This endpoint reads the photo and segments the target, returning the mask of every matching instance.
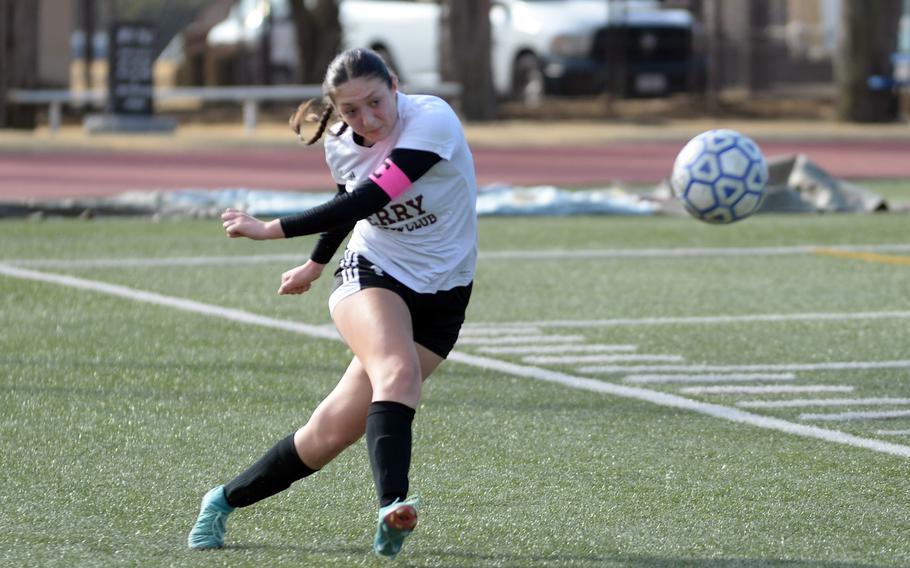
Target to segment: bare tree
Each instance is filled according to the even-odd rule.
[[[901,0],[842,0],[841,15],[841,36],[835,66],[835,73],[838,93],[837,112],[839,120],[861,122],[884,122],[897,120],[898,114],[898,97],[891,91],[872,91],[868,85],[868,78],[873,75],[888,75],[892,72],[890,58],[897,46],[898,23],[901,12]]]
[[[293,18],[297,35],[298,57],[299,61],[298,78],[302,84],[318,84],[322,82],[326,68],[337,53],[341,44],[341,31],[338,6],[336,0],[292,0],[291,5]]]
[[[701,15],[705,24],[705,36],[706,70],[705,68],[706,78],[705,101],[709,109],[713,111],[717,111],[722,84],[721,75],[722,59],[721,30],[721,6],[719,0],[704,0],[701,9]]]
[[[85,89],[90,92],[93,88],[93,78],[92,69],[95,58],[94,39],[96,28],[96,13],[95,0],[80,0],[79,5],[79,9],[84,37],[84,44],[82,56],[84,63],[84,79]]]
[[[490,0],[447,0],[448,18],[449,57],[448,66],[454,78],[461,86],[461,109],[466,119],[478,121],[491,120],[497,116],[496,101],[492,78],[491,57],[491,47]]]
[[[10,0],[0,0],[0,127],[7,126],[7,108],[6,99],[9,86],[8,84],[9,64],[8,60],[10,56],[8,48],[9,42],[8,35],[10,31],[8,22],[12,19],[10,18],[11,10],[11,4]]]
[[[7,90],[15,88],[27,89],[36,87],[37,77],[36,71],[38,64],[38,3],[31,0],[0,0],[0,127],[34,128],[35,124],[35,110],[33,106],[6,104]]]

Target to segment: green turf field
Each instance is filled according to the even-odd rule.
[[[888,215],[759,216],[729,227],[706,226],[688,218],[530,218],[481,220],[481,259],[463,344],[429,382],[416,422],[411,486],[425,500],[420,525],[394,564],[404,566],[868,567],[910,565],[910,216]],[[312,336],[327,329],[328,274],[305,296],[277,297],[280,274],[308,253],[313,240],[258,243],[224,238],[217,221],[154,222],[133,220],[0,222],[0,553],[2,566],[391,566],[370,553],[376,503],[365,448],[360,442],[321,472],[272,499],[231,516],[226,550],[192,553],[184,543],[204,492],[239,472],[301,423],[342,372],[349,354],[341,342]],[[266,317],[257,323],[239,321],[243,313]],[[283,322],[311,324],[287,330]],[[49,282],[48,274],[74,277]]]

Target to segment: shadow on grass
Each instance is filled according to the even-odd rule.
[[[518,554],[485,554],[449,550],[404,552],[396,559],[395,566],[424,566],[436,568],[477,567],[489,566],[515,568],[524,567],[542,568],[561,566],[586,567],[685,568],[882,568],[887,565],[841,561],[801,560],[734,558],[689,558],[640,555],[580,554],[528,555]],[[221,552],[235,551],[244,552],[257,550],[298,554],[326,558],[338,556],[340,560],[363,555],[364,559],[374,558],[378,563],[386,560],[375,556],[364,546],[311,547],[296,545],[253,543],[228,545]]]
[[[570,554],[545,555],[512,555],[474,554],[449,550],[436,553],[428,552],[419,555],[426,557],[425,566],[504,566],[513,567],[526,566],[530,567],[567,566],[666,568],[773,568],[881,568],[885,565],[850,562],[830,561],[733,558],[692,558],[642,555],[604,555],[592,554],[588,555]]]
[[[242,552],[259,550],[266,551],[326,556],[344,555],[346,557],[352,555],[366,555],[370,551],[364,546],[308,547],[299,545],[283,544],[255,543],[239,543],[237,544],[227,544],[223,548],[215,550],[194,551],[194,553],[222,553],[234,551]]]

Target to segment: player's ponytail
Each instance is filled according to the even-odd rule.
[[[289,121],[291,127],[300,137],[300,128],[304,122],[319,122],[316,133],[304,143],[311,145],[320,139],[325,131],[328,123],[335,110],[333,102],[334,93],[337,88],[348,81],[355,78],[377,78],[381,80],[391,89],[394,84],[392,73],[383,58],[372,50],[363,48],[353,48],[342,52],[335,57],[328,67],[322,86],[325,107],[320,115],[310,112],[316,101],[312,100],[300,105]],[[336,136],[340,135],[349,127],[343,121],[341,127],[337,132],[329,132]]]
[[[326,129],[329,121],[334,114],[334,107],[330,102],[326,104],[319,116],[311,110],[317,105],[316,99],[312,99],[300,104],[294,114],[292,114],[289,120],[289,124],[292,129],[305,144],[311,145],[318,141],[322,136]],[[309,139],[304,140],[301,134],[301,129],[304,123],[318,123],[316,131]],[[343,122],[341,129],[334,135],[340,135],[348,126]]]

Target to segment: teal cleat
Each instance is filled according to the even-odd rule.
[[[203,498],[198,518],[188,537],[188,546],[192,549],[202,550],[220,548],[224,546],[224,538],[226,530],[226,523],[228,515],[236,509],[227,503],[223,485],[211,489]]]
[[[417,523],[417,510],[420,505],[420,498],[415,495],[403,501],[396,501],[384,507],[379,510],[377,528],[373,546],[375,554],[393,559],[400,551],[404,540],[413,530]]]

